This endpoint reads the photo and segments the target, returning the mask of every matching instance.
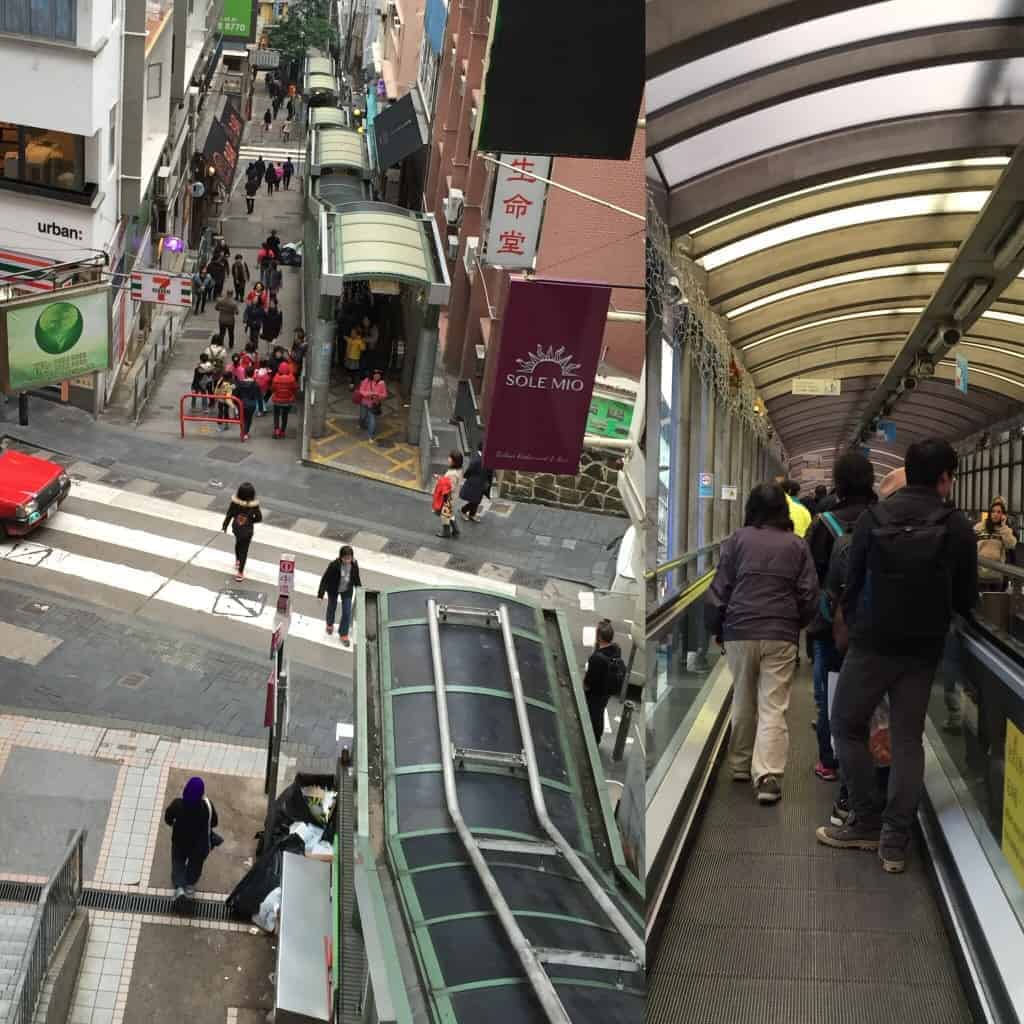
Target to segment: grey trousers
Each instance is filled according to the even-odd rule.
[[[867,823],[877,821],[880,813],[884,837],[903,845],[909,836],[917,809],[923,782],[924,762],[922,739],[929,697],[941,652],[903,655],[881,654],[852,643],[844,661],[833,701],[831,728],[837,747],[843,780],[848,788],[851,806],[858,819]],[[868,745],[870,720],[877,705],[885,694],[889,694],[892,761],[887,798],[877,792],[875,767]]]

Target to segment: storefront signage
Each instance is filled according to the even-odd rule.
[[[222,15],[218,23],[218,31],[225,39],[244,40],[250,42],[254,40],[256,23],[254,0],[224,0]]]
[[[700,473],[698,476],[698,497],[702,499],[711,499],[714,495],[714,481],[713,474],[709,473]]]
[[[1003,817],[1001,835],[1002,850],[1020,885],[1024,886],[1024,734],[1011,719],[1007,719],[1004,766]]]
[[[155,270],[148,271],[132,271],[131,276],[131,299],[140,302],[151,302],[163,305],[190,307],[192,302],[191,280],[188,276],[165,274]]]
[[[812,379],[808,378],[802,379],[797,378],[792,380],[792,394],[807,396],[839,396],[841,392],[841,381],[837,379]]]
[[[52,291],[54,286],[52,280],[34,280],[34,272],[42,272],[45,268],[53,265],[54,261],[4,249],[0,253],[0,281],[6,281],[26,290],[41,291]],[[13,279],[7,275],[14,275]]]
[[[110,363],[110,288],[106,285],[63,289],[58,297],[29,299],[11,303],[3,307],[3,337],[0,346],[5,392],[19,391],[64,381],[96,371],[109,369]]]
[[[228,100],[224,106],[219,119],[229,140],[237,151],[240,144],[244,125],[240,115],[232,103]]]
[[[538,245],[547,187],[546,183],[535,176],[546,179],[550,177],[551,157],[501,154],[502,165],[496,165],[495,184],[486,243],[485,263],[509,269],[532,269]]]
[[[232,142],[223,124],[219,120],[214,120],[211,125],[203,152],[204,160],[207,166],[213,165],[217,176],[226,189],[230,190],[233,179],[238,158],[238,149]]]
[[[609,285],[564,281],[512,280],[504,312],[489,401],[490,409],[484,463],[492,468],[569,475],[577,473],[603,339],[611,290]]]
[[[631,403],[602,396],[596,395],[592,398],[587,425],[587,434],[614,439],[628,439],[633,415],[633,407]]]

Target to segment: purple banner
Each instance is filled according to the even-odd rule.
[[[596,371],[600,358],[611,291],[610,285],[577,282],[541,281],[512,280],[502,322],[495,377],[488,404],[484,464],[490,468],[569,475],[577,474]]]

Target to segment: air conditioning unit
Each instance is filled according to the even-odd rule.
[[[479,237],[473,236],[467,238],[463,256],[464,267],[467,275],[471,280],[474,278],[477,266],[479,254]]]
[[[445,218],[448,225],[456,225],[461,221],[464,205],[464,194],[462,190],[453,188],[446,197],[444,203]]]
[[[484,373],[486,362],[486,347],[481,344],[475,345],[476,367],[476,377],[482,377]]]
[[[469,121],[470,132],[475,131],[477,122],[478,110],[476,106],[472,106]]]
[[[459,235],[447,235],[447,258],[452,261],[456,260],[458,256],[459,239]]]
[[[459,95],[465,97],[466,81],[466,75],[462,74],[459,78],[459,88],[458,86]]]

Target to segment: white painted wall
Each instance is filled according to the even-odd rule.
[[[83,258],[89,250],[102,249],[114,234],[116,211],[116,196],[110,191],[104,192],[98,205],[93,208],[8,190],[0,190],[0,243],[17,250],[57,260]],[[61,230],[56,234],[51,228],[55,223]],[[72,237],[65,236],[64,231],[75,233]]]
[[[158,63],[162,65],[160,96],[145,101],[143,124],[143,158],[141,174],[144,192],[158,165],[160,152],[168,137],[170,125],[172,72],[171,64],[173,36],[172,25],[169,21],[147,57],[147,81],[149,66]]]

